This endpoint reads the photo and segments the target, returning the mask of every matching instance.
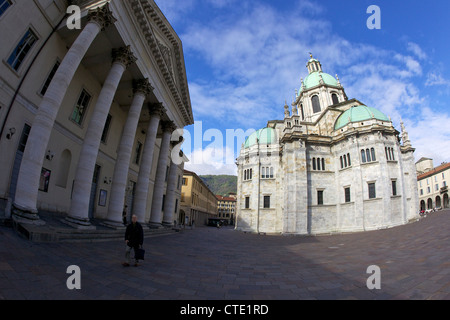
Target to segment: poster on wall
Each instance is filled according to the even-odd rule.
[[[104,207],[106,206],[107,196],[107,190],[105,190],[101,189],[100,192],[99,197],[99,201],[98,205]]]
[[[42,168],[39,185],[39,191],[46,192],[48,192],[49,183],[51,175],[51,171],[47,169],[43,168]]]

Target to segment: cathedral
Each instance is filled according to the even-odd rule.
[[[368,106],[356,99],[348,99],[339,78],[323,72],[321,62],[311,56],[307,64],[309,75],[301,81],[301,85],[292,104],[292,110],[286,103],[283,120],[270,120],[265,128],[258,130],[247,138],[237,159],[238,175],[238,189],[236,230],[257,233],[311,235],[374,230],[402,225],[418,217],[418,195],[414,151],[403,124],[400,132],[394,127],[390,118],[375,108]]]

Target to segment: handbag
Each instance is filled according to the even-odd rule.
[[[145,250],[142,248],[138,248],[135,252],[135,259],[138,260],[146,260],[144,259],[145,255]]]

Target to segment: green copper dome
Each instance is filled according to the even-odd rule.
[[[335,124],[335,131],[345,126],[350,123],[363,121],[366,120],[376,119],[382,121],[390,121],[388,117],[377,109],[363,105],[358,106],[354,106],[349,109],[339,116]]]
[[[334,77],[329,74],[321,72],[314,72],[310,74],[309,74],[304,81],[304,82],[306,89],[309,89],[316,86],[320,84],[320,77],[321,75],[324,82],[324,84],[335,86],[339,86],[337,81]]]
[[[267,145],[276,143],[276,133],[274,129],[272,128],[264,128],[255,132],[249,136],[245,142],[244,147],[244,148],[248,148],[252,146],[257,144],[257,140],[258,140],[260,145]]]
[[[301,87],[300,92],[304,90],[304,89],[307,90],[316,86],[320,85],[320,77],[322,77],[324,84],[338,87],[339,85],[338,80],[329,74],[319,71],[318,71],[310,73],[303,82],[305,86],[305,88]]]

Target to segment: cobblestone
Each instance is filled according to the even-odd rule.
[[[450,211],[439,211],[417,222],[391,229],[360,233],[313,237],[273,236],[241,233],[229,228],[198,228],[169,236],[146,239],[144,246],[147,250],[146,259],[139,267],[124,268],[121,264],[124,257],[122,241],[91,243],[32,243],[18,236],[12,229],[0,226],[0,299],[12,300],[41,299],[75,300],[79,299],[110,300],[234,300],[365,299],[450,299]],[[67,268],[71,265],[78,265],[81,270],[81,290],[70,290],[66,288]],[[378,265],[381,269],[381,290],[369,290],[366,286],[366,281],[369,276],[366,272],[368,265]]]

